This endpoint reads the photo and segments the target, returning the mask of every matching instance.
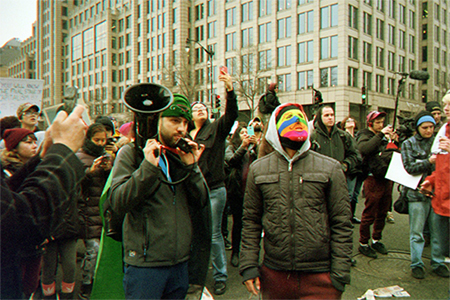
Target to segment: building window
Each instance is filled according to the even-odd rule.
[[[94,30],[95,29],[91,28],[86,30],[83,32],[83,57],[85,57],[89,55],[94,53]]]
[[[395,18],[395,0],[387,0],[388,4],[388,16],[392,18]]]
[[[348,26],[352,28],[357,29],[358,27],[358,8],[354,7],[353,5],[349,5],[349,13],[348,11],[349,19]]]
[[[202,4],[204,3],[200,4],[196,6],[195,7],[195,12],[196,20],[200,20],[204,18],[204,4]]]
[[[358,59],[358,39],[354,37],[350,36],[348,38],[348,57],[354,59]]]
[[[377,22],[376,27],[376,37],[379,39],[384,40],[384,21],[380,19],[377,19],[376,22]]]
[[[423,40],[427,40],[427,24],[423,24],[422,27],[422,38]]]
[[[315,29],[313,29],[314,23],[313,12],[312,10],[307,12],[299,14],[298,17],[298,34],[302,34],[307,32],[311,32]]]
[[[415,46],[416,48],[415,41],[415,36],[411,35],[409,35],[409,52],[411,53],[415,53]]]
[[[372,44],[365,42],[363,44],[363,62],[368,64],[372,64]]]
[[[406,24],[405,18],[406,12],[406,7],[404,5],[400,4],[399,4],[398,21],[402,24]]]
[[[234,33],[227,34],[226,37],[226,51],[235,50],[236,50],[236,32],[232,32]]]
[[[427,46],[423,46],[422,49],[422,62],[427,62],[428,55]]]
[[[280,91],[291,91],[291,74],[289,73],[290,74],[279,75],[277,76],[278,82],[278,86]]]
[[[259,25],[259,43],[271,42],[271,22],[269,22],[264,24]]]
[[[384,0],[375,0],[376,2],[376,9],[382,12],[384,11]]]
[[[338,42],[337,35],[335,36],[328,37],[324,38],[321,38],[320,43],[321,41],[320,47],[321,47],[320,51],[321,55],[320,59],[334,58],[337,57],[338,49]]]
[[[394,72],[395,70],[395,54],[393,52],[389,51],[388,52],[388,70]]]
[[[286,45],[288,46],[280,47],[277,49],[278,61],[278,66],[289,66],[291,63],[291,47],[290,45]]]
[[[242,56],[241,65],[241,69],[243,74],[245,74],[256,71],[255,70],[254,65],[254,55],[250,53],[251,54],[244,55]]]
[[[388,42],[393,45],[395,45],[395,29],[393,25],[389,24],[388,27]]]
[[[312,41],[303,42],[298,44],[298,63],[312,62],[314,54],[313,41],[311,40]]]
[[[314,78],[313,74],[313,70],[308,70],[306,71],[298,72],[298,90],[301,90],[314,87],[313,86]]]
[[[227,10],[226,11],[226,27],[232,26],[236,24],[236,7],[234,7]]]
[[[348,67],[348,86],[357,87],[358,87],[357,76],[357,69],[352,67]]]
[[[269,50],[260,51],[259,54],[259,69],[262,70],[266,70],[271,68],[272,67],[271,64],[272,58],[271,49],[267,49]]]
[[[291,0],[278,0],[278,11],[290,9],[291,7]]]
[[[416,21],[415,12],[411,10],[409,10],[409,27],[413,29],[415,29]]]
[[[368,91],[372,90],[372,73],[370,72],[364,71],[363,74],[363,86],[365,86]]]
[[[244,29],[242,31],[242,47],[247,47],[253,45],[253,29],[251,26],[250,28]]]
[[[208,38],[211,38],[216,37],[216,25],[217,21],[213,21],[213,22],[208,23]]]
[[[363,17],[363,29],[364,33],[369,34],[367,35],[372,35],[372,15],[368,14],[369,13],[364,12]]]
[[[401,72],[406,72],[406,70],[405,57],[400,55],[399,56],[399,62],[398,66],[399,64],[398,71]]]
[[[278,31],[277,35],[278,39],[287,38],[287,37],[291,37],[291,17],[286,17],[288,18],[279,19],[278,22]]]
[[[268,15],[270,15],[270,13],[272,5],[272,0],[259,0],[259,15],[260,17]]]
[[[82,54],[82,41],[81,34],[79,34],[72,37],[72,61],[74,61],[81,58]]]
[[[225,64],[227,67],[230,75],[236,75],[237,71],[237,58],[235,57],[231,57],[233,58],[226,59]]]
[[[435,37],[435,41],[438,42],[440,42],[440,30],[438,26],[434,26]]]
[[[320,11],[321,25],[321,29],[337,26],[338,24],[338,6],[339,5],[335,4],[334,5],[326,6],[327,7],[322,7]]]
[[[405,31],[401,30],[399,30],[398,45],[400,49],[405,49]]]
[[[242,22],[245,22],[253,19],[253,1],[252,1],[250,2],[249,2],[242,4],[242,15],[241,13]]]
[[[387,91],[389,95],[395,95],[395,79],[393,78],[388,78],[388,91]]]
[[[435,63],[438,64],[440,63],[440,51],[438,47],[435,47],[434,50]]]
[[[384,76],[380,75],[376,75],[376,92],[380,93],[384,93]]]

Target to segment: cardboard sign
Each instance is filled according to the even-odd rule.
[[[22,104],[28,102],[36,105],[41,107],[44,80],[27,79],[7,78],[0,78],[0,117],[11,116],[16,116],[16,112],[18,107]]]

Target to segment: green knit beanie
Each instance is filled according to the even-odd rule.
[[[192,117],[192,113],[189,100],[184,96],[180,94],[173,94],[173,102],[168,109],[167,109],[163,111],[161,116],[164,117],[183,117],[187,119],[189,121],[191,121]]]

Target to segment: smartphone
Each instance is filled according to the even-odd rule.
[[[192,148],[184,138],[180,138],[176,144],[175,146],[178,148],[180,148],[183,152],[187,153],[191,152]]]
[[[223,74],[227,74],[228,72],[228,68],[226,66],[222,66],[219,68],[221,73]]]
[[[254,127],[252,126],[248,126],[247,129],[247,133],[250,137],[251,136],[255,135]]]

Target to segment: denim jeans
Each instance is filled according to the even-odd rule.
[[[409,216],[410,236],[411,267],[411,268],[420,267],[424,268],[424,264],[422,260],[422,255],[424,247],[425,242],[423,234],[424,227],[426,222],[430,217],[431,203],[429,202],[409,202],[408,205]]]
[[[212,189],[210,193],[212,224],[212,234],[211,257],[213,268],[213,277],[215,281],[227,281],[227,263],[225,251],[225,247],[223,238],[221,228],[222,217],[226,202],[226,187],[219,187],[221,188]]]
[[[436,269],[439,266],[444,264],[444,256],[448,246],[448,231],[450,218],[436,214],[431,208],[430,213],[429,224],[431,235],[431,241],[430,239],[431,247],[431,265],[432,269]]]
[[[137,267],[129,265],[125,266],[125,272],[123,282],[126,299],[185,299],[189,285],[188,272],[188,263],[184,262],[173,266],[163,267]]]
[[[99,250],[99,246],[100,240],[97,238],[93,238],[89,239],[84,240],[86,249],[84,258],[82,264],[81,268],[83,272],[82,279],[82,284],[88,285],[92,283],[92,278],[93,280]]]

